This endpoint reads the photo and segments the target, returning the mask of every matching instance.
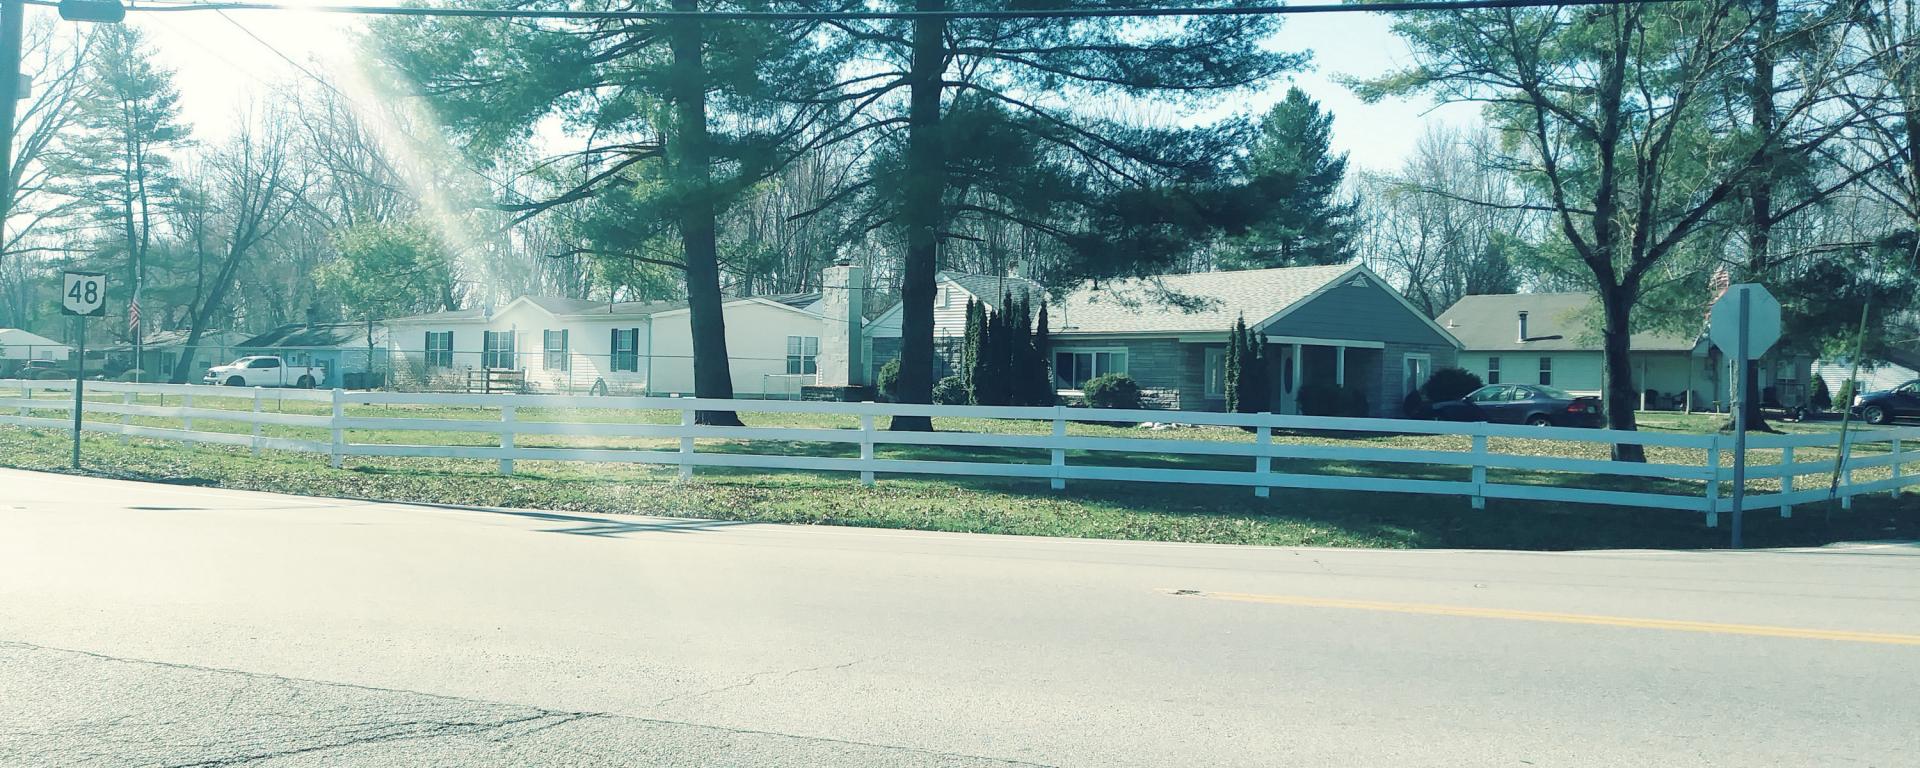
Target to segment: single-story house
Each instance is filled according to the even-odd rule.
[[[72,350],[68,345],[25,330],[12,328],[0,328],[0,374],[8,373],[29,360],[65,361],[70,358]]]
[[[1027,297],[1036,304],[1044,297],[1044,289],[1034,281],[1014,276],[990,275],[943,270],[936,273],[934,308],[935,379],[957,372],[966,331],[966,307],[969,300],[984,304],[990,311],[999,312],[1006,296]],[[902,336],[901,328],[903,304],[896,302],[888,309],[863,325],[864,360],[868,361],[875,375],[881,365],[899,356]],[[870,375],[868,381],[876,380]]]
[[[1584,292],[1466,295],[1439,316],[1439,323],[1465,344],[1459,364],[1489,383],[1534,383],[1554,386],[1576,394],[1604,396],[1605,378],[1597,296]],[[1725,356],[1713,349],[1704,336],[1667,331],[1645,331],[1633,334],[1630,343],[1635,392],[1641,395],[1636,408],[1660,410],[1724,410],[1731,404],[1731,378]],[[1763,358],[1762,386],[1769,400],[1793,406],[1805,403],[1812,357],[1779,349]]]
[[[364,322],[287,324],[236,344],[235,351],[238,356],[267,355],[279,356],[291,366],[319,366],[324,372],[318,385],[323,388],[343,387],[353,389],[378,387],[389,358],[385,329],[378,325],[370,326]]]
[[[1057,387],[1072,391],[1099,374],[1125,372],[1146,388],[1172,393],[1176,407],[1188,410],[1222,410],[1225,406],[1225,357],[1228,332],[1237,319],[1266,336],[1274,405],[1279,413],[1298,414],[1301,388],[1316,385],[1356,389],[1364,396],[1369,416],[1398,417],[1403,399],[1437,367],[1454,366],[1459,343],[1363,264],[1350,264],[1181,274],[1084,284],[1049,307],[1050,353]]]
[[[535,390],[637,394],[692,394],[694,390],[689,309],[685,301],[611,302],[552,297],[522,296],[497,309],[480,307],[386,320],[390,364],[397,385],[441,389],[465,389],[470,375],[488,371],[523,372],[528,387]],[[729,297],[722,303],[735,396],[746,397],[789,397],[814,380],[822,319],[802,297]]]
[[[1357,387],[1373,416],[1397,416],[1406,393],[1422,384],[1434,368],[1454,365],[1458,342],[1363,265],[1355,264],[1168,275],[1083,284],[1048,304],[1050,355],[1057,388],[1071,393],[1099,374],[1126,373],[1152,394],[1155,404],[1186,410],[1224,410],[1226,337],[1237,319],[1267,336],[1273,400],[1278,413],[1299,413],[1299,392],[1306,385]],[[998,297],[1026,290],[1037,298],[1043,293],[1037,284],[1018,279],[941,272],[935,314],[935,341],[957,349],[963,335],[965,298],[982,300],[997,311]],[[898,305],[876,320],[871,329],[875,364],[898,355]]]
[[[1920,377],[1920,355],[1897,351],[1887,355],[1888,360],[1864,361],[1856,368],[1848,358],[1817,360],[1813,363],[1812,373],[1823,380],[1828,388],[1830,397],[1838,397],[1842,386],[1851,375],[1858,384],[1855,391],[1862,392],[1890,390]]]
[[[138,368],[142,371],[141,381],[170,381],[190,334],[187,329],[147,332],[139,349],[140,361],[134,361],[136,346],[130,341],[121,342],[104,348],[105,372],[116,376],[129,369]],[[187,381],[197,384],[210,367],[237,359],[234,346],[248,337],[244,334],[228,331],[210,331],[202,334],[193,354],[193,360]]]

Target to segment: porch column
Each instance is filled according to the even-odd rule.
[[[1291,347],[1291,371],[1288,402],[1290,406],[1290,413],[1299,414],[1298,401],[1303,369],[1302,348],[1301,343],[1293,343]]]
[[[1336,386],[1345,387],[1346,371],[1346,353],[1347,347],[1343,346],[1336,346]]]

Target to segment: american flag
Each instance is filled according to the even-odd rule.
[[[141,320],[141,313],[139,303],[138,292],[136,291],[129,304],[128,311],[128,334],[137,338]]]
[[[1728,292],[1731,284],[1731,276],[1725,265],[1720,264],[1710,279],[1709,288],[1712,293],[1712,298],[1709,302],[1707,313],[1709,319],[1711,316],[1711,307]]]

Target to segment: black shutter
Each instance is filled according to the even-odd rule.
[[[615,328],[611,330],[611,337],[609,349],[609,371],[616,371],[620,370],[618,359],[618,343],[621,329]]]

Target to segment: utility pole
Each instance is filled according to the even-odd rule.
[[[5,223],[10,216],[14,193],[13,145],[18,100],[24,97],[22,91],[21,63],[24,19],[24,0],[0,0],[0,244],[4,244]]]

